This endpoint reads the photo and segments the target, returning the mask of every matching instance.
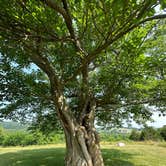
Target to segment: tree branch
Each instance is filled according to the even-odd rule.
[[[72,25],[72,20],[71,15],[69,11],[68,4],[66,0],[61,0],[63,4],[63,7],[67,14],[68,15],[69,23],[68,23],[66,19],[66,23],[68,27],[71,34],[71,37],[72,35],[74,39],[75,37],[74,29]]]
[[[50,83],[51,81],[54,85],[54,88],[58,91],[60,90],[62,85],[61,84],[59,81],[58,76],[56,74],[54,69],[51,65],[47,58],[41,55],[40,51],[35,48],[32,48],[34,47],[29,45],[25,43],[24,42],[25,46],[25,50],[27,50],[29,54],[28,54],[31,60],[41,69],[46,73],[50,80]]]
[[[61,0],[63,1],[64,8],[61,7],[56,3],[52,0],[46,0],[44,1],[47,5],[48,6],[56,11],[61,14],[65,21],[67,27],[69,31],[72,38],[74,39],[76,38],[75,35],[74,30],[72,26],[72,20],[68,10],[67,3],[65,0]]]
[[[149,21],[161,19],[165,19],[166,18],[166,14],[160,14],[162,15],[157,15],[150,17],[143,19],[145,20],[140,21],[137,23],[132,25],[127,29],[123,31],[122,31],[109,40],[107,41],[102,45],[101,45],[96,49],[92,52],[88,54],[88,56],[86,58],[86,63],[90,63],[92,61],[104,50],[110,45],[117,40],[132,30],[142,24]]]
[[[165,19],[166,18],[166,14],[158,14],[160,15],[155,15],[151,17],[146,18],[138,23],[138,25],[139,25],[152,20]]]
[[[69,11],[67,2],[66,0],[62,0],[63,6],[63,7],[60,6],[52,0],[40,0],[43,1],[45,4],[46,2],[46,5],[53,9],[60,14],[61,14],[61,15],[64,19],[66,25],[69,31],[71,37],[74,41],[74,44],[75,46],[78,50],[80,52],[84,55],[86,55],[87,54],[83,48],[81,46],[80,42],[77,37],[74,30],[72,23],[72,19]]]

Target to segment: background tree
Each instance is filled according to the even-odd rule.
[[[4,131],[2,127],[0,125],[0,146],[2,144],[4,137]]]
[[[134,141],[139,141],[140,139],[140,132],[136,130],[132,130],[131,135],[130,133],[129,139],[133,140]]]
[[[161,137],[158,131],[156,130],[152,127],[145,126],[145,127],[141,132],[140,136],[140,140],[147,141],[147,140],[151,140],[156,141],[161,139]]]
[[[165,141],[166,141],[166,126],[165,125],[161,128],[160,133],[160,134]]]
[[[0,17],[0,42],[1,56],[3,61],[9,63],[6,73],[4,71],[4,64],[2,64],[2,99],[1,116],[14,116],[13,111],[26,118],[27,113],[31,112],[31,116],[35,111],[37,119],[46,115],[54,110],[56,115],[60,121],[65,134],[67,151],[66,156],[66,165],[69,166],[100,166],[104,165],[100,150],[98,137],[94,125],[95,115],[98,122],[106,123],[110,121],[120,123],[124,118],[129,119],[133,118],[137,121],[150,118],[152,114],[147,105],[157,106],[163,114],[165,97],[163,91],[165,91],[164,85],[165,77],[158,78],[159,73],[154,70],[150,70],[148,61],[154,59],[143,54],[141,45],[148,37],[149,31],[156,25],[156,21],[146,25],[146,23],[153,20],[157,20],[166,17],[164,14],[156,15],[154,9],[160,2],[163,8],[165,5],[165,1],[145,0],[137,1],[133,0],[129,1],[116,0],[104,1],[98,1],[94,0],[90,1],[42,0],[38,1],[34,0],[15,0],[11,1],[7,0],[5,1],[0,1],[1,8]],[[37,70],[33,71],[29,73],[21,70],[31,66],[32,62],[38,66]],[[164,63],[160,57],[157,64]],[[17,78],[13,76],[13,72],[19,74]],[[13,80],[13,84],[9,84],[6,80]],[[12,88],[14,84],[16,87]]]

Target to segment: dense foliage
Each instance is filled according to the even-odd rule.
[[[0,145],[1,145],[4,139],[4,132],[2,127],[0,125]]]
[[[161,135],[160,137],[159,132],[152,127],[145,127],[142,131],[140,136],[140,140],[151,140],[155,141],[161,139]]]
[[[83,165],[94,166],[102,166],[104,165],[100,150],[98,135],[95,129],[94,124],[95,120],[102,125],[108,124],[113,125],[117,124],[121,125],[124,119],[128,122],[132,119],[143,124],[146,120],[150,119],[154,109],[164,114],[166,106],[166,89],[165,46],[159,43],[165,43],[165,22],[160,20],[166,18],[166,14],[155,12],[166,7],[166,0],[125,0],[93,0],[89,1],[85,0],[73,0],[69,1],[65,0],[0,0],[1,11],[0,12],[0,58],[1,62],[0,71],[1,80],[0,89],[1,96],[0,117],[5,118],[25,120],[33,122],[33,128],[38,128],[47,132],[47,128],[54,129],[60,126],[59,120],[64,131],[67,145],[66,162],[66,166]]]
[[[166,125],[164,126],[160,129],[160,134],[165,141],[166,141]]]
[[[165,76],[165,28],[165,22],[157,22],[145,23],[142,27],[141,23],[132,33],[127,33],[129,29],[141,22],[141,19],[152,15],[155,11],[153,6],[158,5],[154,2],[149,1],[138,4],[133,1],[126,4],[120,2],[109,1],[105,4],[102,0],[100,3],[77,1],[78,2],[71,1],[70,6],[74,23],[73,27],[77,29],[81,43],[90,54],[99,51],[100,56],[90,55],[95,57],[89,65],[88,70],[88,90],[96,97],[96,117],[100,125],[108,123],[119,124],[125,119],[134,119],[138,122],[144,122],[144,119],[150,119],[152,110],[147,106],[154,106],[163,113],[165,108],[165,94],[166,89]],[[41,130],[54,129],[60,126],[57,122],[57,116],[51,99],[49,80],[40,68],[32,64],[34,59],[30,56],[31,51],[36,54],[39,48],[43,56],[48,58],[54,67],[63,85],[63,91],[75,116],[80,116],[79,107],[83,104],[78,100],[84,100],[86,96],[80,96],[80,91],[85,88],[82,84],[82,77],[79,72],[83,56],[73,45],[62,19],[49,8],[44,6],[42,2],[32,1],[21,2],[15,0],[11,4],[7,1],[1,3],[2,7],[1,16],[1,42],[0,46],[1,50],[1,97],[1,117],[25,120],[34,120],[34,128],[39,127]],[[133,17],[129,20],[133,8],[136,12],[141,6],[144,6],[138,14],[138,18]],[[112,23],[112,29],[109,35],[108,44],[105,40],[107,29]],[[151,7],[150,11],[147,15],[143,12],[147,6]],[[105,20],[117,16],[116,23],[113,18],[111,23]],[[122,16],[117,11],[129,10]],[[128,20],[130,25],[125,25],[124,19]],[[116,33],[115,39],[110,36]],[[113,6],[111,11],[109,11],[109,6]],[[163,8],[165,3],[161,1]],[[104,12],[105,16],[99,16]],[[82,10],[77,14],[78,9]],[[111,47],[106,47],[110,43]],[[100,47],[104,47],[103,52]],[[88,55],[84,60],[88,60]],[[128,34],[124,37],[123,33]],[[104,26],[101,29],[100,25]],[[41,124],[48,124],[46,126]],[[101,43],[105,41],[105,44]]]
[[[38,130],[32,132],[28,131],[23,131],[21,130],[15,131],[3,129],[1,126],[0,131],[0,146],[22,146],[35,145],[50,144],[63,143],[65,142],[64,137],[65,136],[61,133],[55,133],[55,132],[48,135],[43,135],[40,131],[36,131]]]
[[[132,130],[131,135],[130,133],[129,139],[133,140],[134,141],[140,141],[140,132],[136,130]]]

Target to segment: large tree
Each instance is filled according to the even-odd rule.
[[[153,52],[147,49],[148,43],[143,46],[144,41],[149,39],[153,34],[149,34],[152,30],[154,34],[155,27],[158,27],[159,19],[166,18],[165,14],[155,15],[155,7],[161,4],[161,8],[165,6],[165,1],[149,0],[142,0],[138,1],[134,0],[94,0],[90,1],[76,0],[67,1],[67,0],[11,0],[0,1],[1,10],[0,15],[0,48],[2,64],[1,71],[2,85],[1,83],[3,104],[1,110],[1,115],[8,115],[10,116],[25,115],[26,111],[33,110],[31,116],[36,112],[38,118],[42,117],[40,114],[49,115],[49,119],[53,119],[52,114],[59,119],[65,134],[67,151],[65,160],[66,166],[102,166],[104,165],[100,150],[98,135],[94,126],[95,115],[97,122],[106,123],[110,121],[113,123],[120,123],[123,118],[139,120],[150,117],[151,113],[147,106],[156,106],[162,113],[165,107],[165,70],[164,66],[165,62],[165,55],[161,48],[159,56],[153,56]],[[151,49],[157,52],[158,48],[155,46]],[[24,70],[26,66],[31,66],[29,70]],[[32,67],[32,63],[39,67]]]

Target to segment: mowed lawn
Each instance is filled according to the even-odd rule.
[[[118,147],[114,145],[103,145],[102,147],[102,151],[105,163],[106,166],[166,166],[166,147],[157,145],[147,145],[129,144],[131,145],[127,145],[124,147]],[[64,159],[65,149],[64,145],[46,145],[44,146],[38,146],[20,147],[0,148],[0,166],[64,166]]]

